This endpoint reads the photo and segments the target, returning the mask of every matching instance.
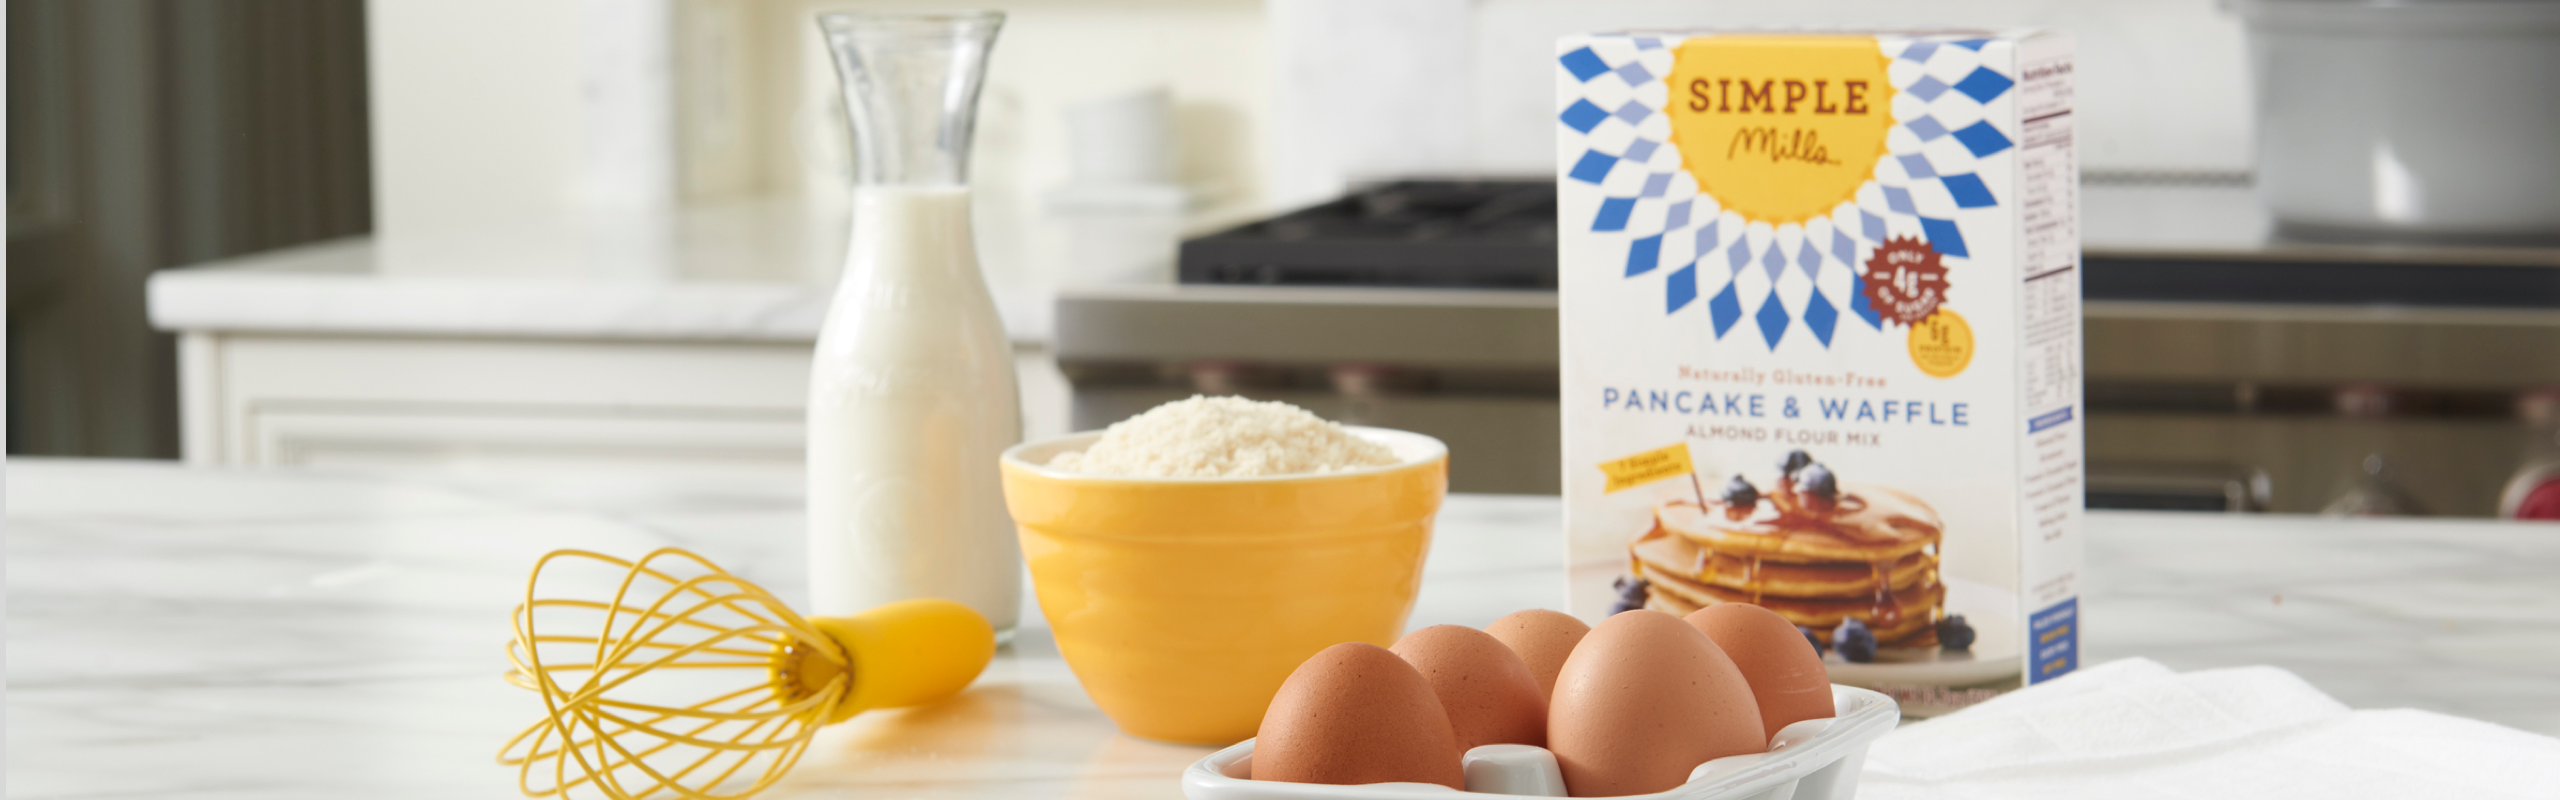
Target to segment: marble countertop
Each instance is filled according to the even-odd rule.
[[[635,555],[666,544],[692,548],[796,601],[802,594],[799,490],[796,485],[531,475],[491,480],[392,474],[216,470],[159,463],[10,459],[7,468],[7,780],[10,797],[296,798],[305,797],[513,798],[513,771],[492,763],[497,746],[540,713],[537,699],[502,682],[508,610],[539,553],[568,546]],[[2141,654],[2180,669],[2264,663],[2291,669],[2355,708],[2420,707],[2560,735],[2560,526],[2454,521],[2409,522],[2100,512],[2089,515],[2084,620],[2086,663]],[[1209,751],[1120,737],[1083,695],[1029,609],[1026,626],[971,690],[943,705],[866,714],[821,732],[805,761],[767,797],[1178,797],[1178,770]],[[1560,509],[1554,497],[1453,496],[1442,515],[1413,624],[1484,624],[1512,610],[1561,602]]]

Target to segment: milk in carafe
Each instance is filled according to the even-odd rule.
[[[809,398],[807,466],[813,611],[819,615],[849,614],[901,598],[940,597],[971,605],[1001,631],[1014,627],[1019,599],[1019,552],[998,484],[997,457],[1020,438],[1020,419],[1010,345],[977,267],[969,221],[969,193],[961,187],[863,186],[854,194],[854,236],[843,278],[817,346]]]
[[[950,599],[973,607],[1003,635],[1017,624],[1022,562],[1001,492],[997,459],[1021,434],[1011,348],[979,269],[973,243],[967,165],[976,102],[988,52],[1004,17],[997,12],[849,13],[818,15],[843,85],[856,162],[851,235],[845,271],[817,344],[811,373],[806,450],[812,611],[818,616],[850,615],[887,602],[924,597]]]

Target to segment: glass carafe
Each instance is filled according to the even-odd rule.
[[[990,47],[1004,19],[998,12],[927,14],[828,13],[817,17],[841,79],[856,154],[851,231],[845,270],[817,343],[808,402],[807,477],[812,608],[815,615],[844,615],[905,598],[940,597],[971,605],[1003,633],[1016,626],[1021,558],[999,485],[998,455],[1020,438],[1020,416],[1010,344],[979,269],[970,221],[968,166],[975,108]]]

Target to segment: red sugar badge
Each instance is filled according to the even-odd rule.
[[[1892,237],[1874,250],[1862,269],[1863,293],[1869,304],[1884,319],[1907,327],[1929,317],[1944,301],[1949,284],[1946,267],[1941,263],[1941,255],[1925,242],[1913,237]]]

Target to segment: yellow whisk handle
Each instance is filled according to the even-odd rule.
[[[836,723],[864,710],[917,705],[946,698],[969,686],[991,660],[995,647],[993,630],[984,617],[965,605],[942,599],[916,599],[890,603],[847,617],[814,617],[808,621],[842,646],[850,660],[851,688],[824,721]]]

